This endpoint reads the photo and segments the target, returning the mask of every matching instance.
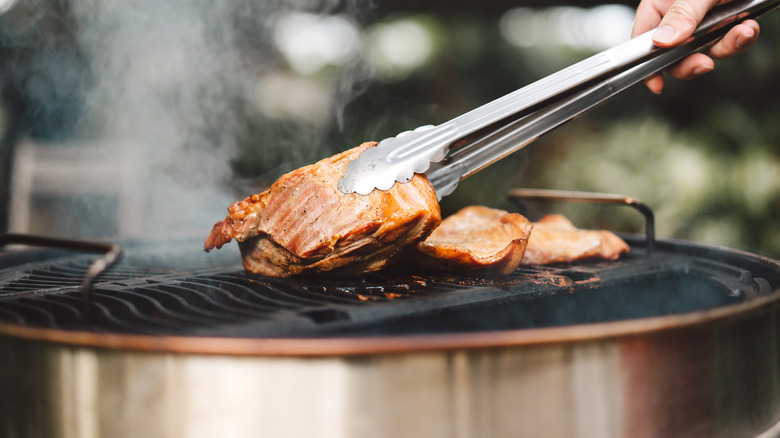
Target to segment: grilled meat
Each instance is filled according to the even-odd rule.
[[[415,262],[429,268],[458,272],[466,270],[476,270],[489,271],[505,274],[513,272],[521,262],[533,225],[522,215],[481,206],[470,206],[443,220],[441,224],[427,239],[416,246],[413,258]]]
[[[527,265],[541,265],[562,262],[570,262],[590,258],[600,258],[608,260],[615,260],[623,253],[629,251],[629,247],[623,240],[613,233],[603,230],[585,230],[576,228],[568,219],[561,215],[550,214],[535,222],[533,232],[528,242],[522,264]]]
[[[479,206],[470,206],[443,220],[440,226],[427,239],[416,246],[411,260],[429,269],[457,272],[480,270],[507,274],[513,271],[520,265],[541,265],[562,262],[571,262],[591,258],[614,260],[629,249],[628,245],[613,233],[601,230],[584,230],[576,228],[568,219],[561,215],[548,215],[531,224],[523,215]]]
[[[375,190],[368,195],[344,194],[337,189],[337,182],[345,172],[347,164],[376,143],[365,143],[357,147],[284,175],[265,192],[251,196],[230,206],[226,218],[215,224],[205,243],[205,249],[219,248],[234,238],[238,241],[245,269],[258,274],[279,277],[308,273],[327,272],[346,274],[369,272],[379,270],[393,260],[403,248],[424,240],[441,221],[441,214],[435,191],[425,176],[415,175],[409,183],[395,185],[388,191]]]

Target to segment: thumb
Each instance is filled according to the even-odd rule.
[[[678,45],[687,40],[693,33],[706,14],[714,5],[718,3],[718,0],[677,0],[672,5],[659,24],[658,28],[652,37],[655,44],[660,47],[670,47]]]

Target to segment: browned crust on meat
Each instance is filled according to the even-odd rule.
[[[523,257],[528,239],[533,225],[522,215],[481,206],[471,206],[463,209],[442,221],[441,225],[424,241],[416,246],[415,261],[423,266],[439,270],[458,272],[479,270],[507,274],[513,272],[519,265]]]

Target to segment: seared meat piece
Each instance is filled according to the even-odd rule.
[[[205,249],[218,248],[234,238],[238,241],[245,269],[258,274],[279,277],[305,273],[332,272],[347,274],[376,271],[390,262],[405,247],[424,240],[442,219],[436,194],[426,177],[416,174],[409,183],[395,185],[388,191],[375,190],[368,195],[344,194],[337,189],[337,182],[345,172],[347,164],[376,143],[365,143],[357,147],[284,175],[265,192],[251,196],[230,206],[226,218],[216,224],[205,242]]]
[[[590,258],[602,258],[608,260],[615,260],[623,253],[629,251],[630,247],[620,238],[613,233],[603,230],[584,230],[576,228],[568,219],[561,215],[552,215],[545,216],[535,223],[533,232],[528,242],[522,264],[527,265],[540,265],[561,262],[570,262]]]
[[[568,262],[597,257],[613,261],[630,248],[624,241],[610,231],[596,230],[580,230],[562,215],[548,215],[532,224],[522,215],[479,206],[466,207],[443,221],[440,226],[427,239],[416,246],[411,260],[428,268],[458,272],[470,270],[484,270],[507,274],[512,272],[520,265],[541,265],[559,262]]]
[[[518,267],[524,254],[529,236],[532,232],[532,225],[523,215],[480,206],[471,206],[463,209],[442,221],[441,225],[424,241],[415,247],[414,260],[423,266],[439,270],[462,272],[466,270],[482,270],[507,274],[512,272]]]

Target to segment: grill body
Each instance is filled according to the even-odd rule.
[[[658,249],[648,254],[633,240],[632,256],[619,263],[598,263],[530,269],[509,278],[408,277],[405,283],[392,276],[357,280],[323,279],[272,281],[245,275],[237,261],[225,255],[206,261],[181,259],[187,250],[168,252],[152,245],[130,249],[126,260],[95,283],[92,305],[107,308],[86,320],[71,303],[77,283],[67,271],[82,261],[72,255],[15,257],[15,265],[3,269],[0,307],[6,311],[0,324],[0,389],[0,433],[7,437],[97,437],[303,436],[558,437],[745,437],[758,435],[777,421],[780,411],[780,267],[776,262],[749,254],[679,242],[659,242]],[[245,300],[247,309],[225,320],[204,312],[228,301],[211,287]],[[45,287],[38,283],[44,271],[55,271],[61,278]],[[136,313],[108,305],[125,294]],[[141,305],[133,293],[155,297],[158,305]],[[278,307],[264,306],[243,287],[275,302]],[[621,307],[645,297],[640,310]],[[48,317],[23,306],[48,307]],[[521,311],[531,308],[540,318],[529,320]],[[171,262],[167,265],[156,258],[162,251]],[[159,292],[182,297],[186,305]],[[609,309],[608,313],[588,314],[593,309]]]

